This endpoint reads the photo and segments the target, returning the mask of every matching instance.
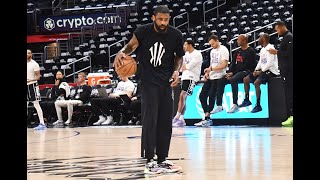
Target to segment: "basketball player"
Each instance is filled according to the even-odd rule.
[[[238,88],[238,83],[242,81],[244,77],[245,77],[251,72],[253,72],[256,66],[256,59],[255,61],[256,55],[255,50],[251,47],[249,46],[248,41],[248,37],[244,34],[242,34],[238,36],[237,43],[240,48],[234,53],[234,57],[227,72],[226,79],[229,80],[231,85],[232,91],[233,104],[228,112],[229,113],[233,113],[237,111],[238,111]],[[239,107],[244,107],[242,104]]]
[[[141,76],[141,81],[142,125],[142,147],[145,151],[145,155],[147,162],[145,169],[145,173],[175,172],[181,169],[173,165],[172,162],[166,160],[169,150],[172,132],[173,103],[172,92],[172,87],[176,86],[179,82],[179,72],[182,62],[182,56],[184,55],[182,33],[177,29],[169,25],[170,16],[170,12],[167,6],[163,5],[159,5],[155,9],[152,17],[153,23],[140,26],[134,31],[133,36],[129,42],[117,55],[114,63],[117,68],[122,64],[122,58],[136,50]],[[153,161],[155,152],[157,156],[157,161]]]
[[[288,119],[281,124],[284,126],[293,126],[293,33],[289,32],[284,21],[278,21],[275,25],[275,29],[277,33],[282,39],[279,47],[278,50],[274,49],[269,49],[270,54],[276,54],[278,58],[278,62],[281,76],[284,80],[286,98],[287,110],[287,115]]]
[[[27,52],[27,106],[30,101],[33,102],[35,108],[37,112],[39,119],[40,122],[38,126],[33,129],[38,130],[42,130],[46,128],[46,126],[44,122],[43,113],[43,112],[39,103],[40,99],[41,101],[39,87],[37,82],[40,78],[40,68],[38,63],[32,59],[32,54],[31,50],[28,49]]]
[[[256,104],[254,108],[253,108],[251,112],[254,113],[262,111],[262,106],[261,108],[260,101],[261,93],[260,86],[261,84],[265,84],[268,82],[269,78],[278,76],[280,74],[278,68],[278,61],[277,56],[269,53],[268,50],[272,47],[274,50],[274,46],[269,43],[269,38],[270,40],[269,34],[265,33],[261,33],[263,34],[260,34],[259,43],[262,47],[260,51],[260,56],[259,61],[256,67],[254,72],[252,72],[243,79],[245,92],[245,97],[246,97],[242,103],[243,107],[251,105],[251,103],[249,99],[250,82],[254,84],[256,92]]]
[[[178,107],[177,112],[172,122],[174,127],[181,127],[186,125],[184,118],[184,114],[186,110],[186,97],[192,95],[193,89],[196,84],[197,81],[199,81],[201,72],[201,68],[203,59],[201,52],[195,49],[194,47],[195,43],[191,40],[186,40],[183,47],[184,47],[184,51],[186,52],[183,58],[183,64],[181,68],[182,72],[182,74],[181,81],[182,79],[181,87],[181,91],[179,99]]]
[[[210,53],[210,66],[204,70],[205,74],[205,78],[206,80],[203,86],[199,96],[202,107],[205,114],[204,119],[199,122],[193,125],[198,126],[206,127],[212,125],[212,121],[210,118],[210,110],[213,114],[223,111],[222,102],[225,85],[226,79],[225,81],[226,70],[228,65],[229,57],[229,51],[225,46],[220,44],[218,36],[212,34],[209,38],[209,43],[213,48]],[[215,99],[217,99],[216,104],[216,108],[214,108],[215,103]],[[209,105],[207,99],[209,96]]]

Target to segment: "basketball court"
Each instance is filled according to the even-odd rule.
[[[293,180],[293,129],[280,127],[236,126],[212,126],[208,128],[185,127],[181,128],[173,128],[173,131],[169,155],[169,160],[182,167],[182,172],[169,174],[151,175],[143,175],[145,160],[140,157],[140,146],[141,126],[107,126],[103,127],[61,128],[50,128],[38,132],[28,127],[27,134],[27,180],[58,180],[63,179],[78,180],[85,179],[90,180],[133,179],[182,180],[285,180]]]

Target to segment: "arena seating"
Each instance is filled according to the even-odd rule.
[[[185,25],[180,28],[183,34],[184,39],[193,39],[196,43],[196,48],[201,50],[211,47],[208,43],[208,38],[211,33],[217,34],[220,38],[221,43],[229,48],[230,44],[233,48],[237,47],[236,43],[228,44],[231,39],[236,37],[240,34],[248,32],[269,24],[277,20],[281,20],[285,21],[291,30],[293,6],[292,0],[287,0],[261,1],[255,0],[249,4],[244,3],[240,4],[236,7],[229,7],[225,10],[221,12],[219,17],[213,17],[207,20],[207,24],[202,24],[202,4],[205,0],[188,1],[178,0],[174,1],[166,0],[127,1],[94,0],[78,0],[77,6],[82,7],[87,7],[108,6],[124,4],[136,4],[139,9],[135,12],[128,12],[127,24],[125,27],[115,26],[105,32],[101,32],[95,37],[73,48],[72,51],[61,53],[61,55],[51,60],[45,60],[44,65],[41,69],[42,78],[40,84],[52,83],[55,72],[59,69],[66,69],[67,74],[71,72],[71,67],[65,66],[67,63],[85,56],[90,56],[92,64],[93,70],[103,69],[106,70],[110,68],[108,63],[110,55],[114,54],[123,47],[124,42],[118,42],[125,39],[126,43],[130,39],[135,28],[142,24],[151,22],[151,16],[156,5],[167,4],[171,12],[171,25],[173,17],[185,12],[191,13],[193,17],[198,19],[197,24],[193,23],[188,30]],[[274,32],[274,28],[270,26],[255,33],[257,39],[260,32],[264,31],[270,34]],[[77,63],[75,68],[79,69],[89,65],[89,61],[84,61],[81,63]],[[272,36],[271,43],[277,42],[276,36]],[[208,59],[208,53],[204,53],[204,60]],[[216,3],[209,3],[208,9]],[[115,46],[110,47],[110,53],[108,47],[115,42]],[[261,47],[255,46],[257,53]],[[69,78],[68,81],[72,82],[74,78]],[[249,40],[253,40],[253,35],[251,35]],[[34,1],[28,0],[31,4]],[[30,4],[26,7],[31,8]]]

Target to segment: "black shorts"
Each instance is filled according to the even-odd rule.
[[[254,83],[255,80],[258,79],[261,81],[261,84],[266,84],[268,82],[269,78],[275,77],[278,76],[269,71],[265,71],[267,72],[261,72],[258,76],[254,77],[253,74],[253,73],[252,71],[249,75],[250,81],[252,83]]]
[[[183,80],[181,84],[181,90],[185,91],[186,92],[188,96],[192,95],[194,87],[195,87],[196,83],[195,81],[191,80]]]
[[[37,82],[29,85],[27,85],[27,101],[34,101],[38,100],[40,101],[41,99],[39,87],[38,83]]]

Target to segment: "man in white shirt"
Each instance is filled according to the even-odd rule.
[[[205,79],[206,81],[203,86],[201,92],[199,96],[202,107],[205,114],[204,118],[201,122],[193,124],[196,126],[208,126],[212,125],[212,121],[210,118],[210,111],[212,114],[220,112],[223,110],[222,103],[223,94],[226,81],[225,77],[229,59],[229,51],[225,46],[220,44],[218,36],[212,34],[209,39],[209,43],[213,48],[210,53],[210,66],[204,70],[205,74]],[[214,108],[215,103],[215,99],[217,99],[216,104],[218,105]],[[209,105],[207,100],[209,96]]]
[[[186,40],[183,47],[184,47],[185,54],[183,57],[183,64],[181,68],[182,74],[181,81],[181,91],[179,99],[178,107],[177,112],[172,122],[172,126],[177,127],[181,127],[186,125],[184,118],[184,114],[186,110],[186,97],[192,95],[193,89],[196,84],[197,81],[199,81],[201,72],[201,68],[203,59],[201,52],[195,49],[194,46],[195,45],[194,41],[190,40]]]
[[[40,122],[38,126],[33,129],[38,130],[42,130],[46,128],[43,117],[43,112],[39,103],[40,99],[41,101],[39,87],[37,82],[40,78],[40,68],[38,63],[32,59],[32,54],[31,50],[28,49],[27,52],[27,107],[29,102],[33,102],[35,108],[37,112],[39,119]]]
[[[97,122],[93,123],[93,125],[110,125],[114,123],[113,118],[111,115],[111,110],[113,110],[117,108],[122,102],[120,95],[127,94],[130,99],[133,94],[133,90],[134,92],[135,87],[134,83],[127,78],[129,77],[120,77],[121,81],[119,82],[117,86],[114,90],[108,97],[100,98],[92,98],[90,101],[93,113],[97,116],[99,116],[99,118]]]
[[[280,75],[278,67],[278,62],[277,55],[272,54],[267,50],[271,49],[275,49],[273,45],[269,43],[269,38],[270,40],[269,34],[265,33],[261,33],[263,34],[260,34],[259,43],[262,47],[260,51],[260,56],[259,61],[255,69],[255,71],[246,76],[243,80],[246,97],[243,102],[238,106],[241,107],[245,107],[251,105],[251,103],[248,97],[249,97],[250,83],[254,83],[256,94],[257,101],[255,106],[252,110],[251,112],[254,113],[262,111],[262,108],[260,104],[260,100],[261,94],[260,85],[262,84],[266,84],[271,77],[275,77]]]

